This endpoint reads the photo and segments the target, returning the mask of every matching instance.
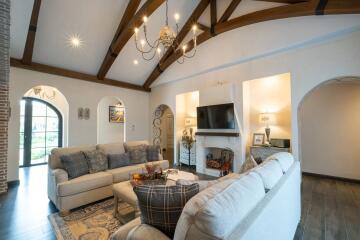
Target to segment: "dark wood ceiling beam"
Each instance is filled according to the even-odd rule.
[[[100,79],[104,79],[107,73],[118,55],[121,51],[125,45],[134,34],[134,28],[142,25],[142,20],[143,16],[149,16],[166,0],[147,0],[137,12],[126,25],[117,38],[115,42],[112,43],[106,55],[98,72],[97,77]]]
[[[244,26],[266,21],[273,20],[295,17],[314,15],[318,14],[318,9],[320,5],[323,7],[323,14],[360,14],[360,1],[356,0],[312,0],[312,1],[276,7],[259,11],[234,18],[225,22],[216,24],[215,29],[215,34],[220,34]],[[148,89],[151,85],[161,74],[164,71],[173,63],[182,56],[182,51],[178,50],[166,59],[160,67],[155,68],[146,81],[145,87]],[[204,32],[198,36],[197,45],[199,45],[213,37],[209,32]],[[188,46],[187,51],[191,51],[194,46],[192,39],[187,45]]]
[[[113,39],[111,43],[112,44],[117,40],[119,36],[126,26],[129,21],[133,18],[141,2],[141,0],[129,0],[129,2],[121,19],[116,32]],[[112,45],[110,45],[109,50],[111,46]]]
[[[13,67],[25,69],[49,74],[81,80],[101,84],[124,88],[133,90],[149,92],[150,90],[142,87],[142,86],[110,79],[105,78],[104,80],[99,80],[96,76],[78,72],[61,68],[51,66],[33,62],[32,61],[31,65],[25,64],[19,59],[11,58],[10,61],[10,65]]]
[[[226,9],[221,17],[218,22],[221,23],[227,21],[231,16],[234,11],[240,3],[243,0],[232,0],[227,9]]]
[[[34,45],[37,27],[38,19],[39,14],[41,5],[41,0],[34,0],[34,2],[31,17],[27,36],[24,50],[23,54],[22,61],[25,64],[31,64],[32,60]]]
[[[200,23],[196,23],[196,24],[198,28],[199,29],[203,31],[209,31],[210,33],[211,29],[211,28],[205,25]]]
[[[194,10],[183,26],[176,38],[174,42],[174,47],[176,48],[179,46],[176,44],[181,44],[181,43],[184,39],[191,29],[192,25],[196,23],[209,4],[211,0],[201,0],[200,2]],[[161,66],[163,62],[165,62],[168,57],[172,54],[174,50],[173,49],[175,48],[170,47],[164,54],[160,60],[158,65],[157,66],[154,70],[162,71],[160,66]],[[148,88],[151,84],[150,82],[146,81],[143,86],[144,88]]]
[[[217,0],[211,0],[210,5],[210,16],[211,28],[211,32],[214,33],[214,29],[215,25],[217,22]]]
[[[293,4],[305,2],[307,2],[310,0],[254,0],[256,1],[271,2],[280,3]]]

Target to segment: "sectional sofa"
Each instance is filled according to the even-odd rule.
[[[175,233],[174,240],[243,240],[288,240],[293,239],[300,219],[301,210],[300,195],[300,185],[301,179],[299,162],[294,160],[290,153],[277,153],[258,166],[243,174],[232,174],[215,181],[198,181],[201,191],[187,202],[177,223]],[[157,229],[147,224],[141,224],[141,218],[137,218],[122,226],[112,236],[111,240],[170,240],[167,236]],[[188,180],[188,184],[194,183]],[[186,184],[183,180],[181,184]]]
[[[64,169],[60,157],[64,155],[75,153],[81,151],[91,151],[96,149],[101,150],[106,154],[117,154],[124,153],[125,151],[123,143],[115,143],[111,144],[103,144],[75,147],[61,148],[53,149],[49,157],[48,166],[48,198],[53,202],[60,212],[64,213],[71,209],[103,199],[112,196],[112,185],[120,182],[129,180],[129,175],[132,173],[141,173],[145,168],[144,164],[131,165],[95,173],[91,174],[87,174],[73,179],[68,179],[68,174]],[[148,145],[148,141],[134,141],[132,142],[126,142],[127,146],[134,146],[143,144]],[[169,168],[169,162],[166,160],[159,160],[152,163],[158,163],[164,169]],[[162,159],[161,155],[159,159]]]

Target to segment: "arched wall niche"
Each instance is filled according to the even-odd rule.
[[[126,142],[126,113],[125,106],[123,102],[120,98],[113,96],[106,96],[101,99],[98,104],[97,111],[97,144],[113,143]],[[120,111],[123,111],[124,121],[122,122],[118,122],[110,121],[110,108],[115,108]]]
[[[306,94],[301,101],[298,107],[299,150],[299,158],[302,164],[302,171],[305,172],[332,176],[360,180],[360,155],[357,144],[360,133],[360,77],[352,76],[340,77],[323,82],[315,87]]]

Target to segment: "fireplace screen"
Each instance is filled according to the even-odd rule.
[[[211,169],[215,169],[220,171],[220,176],[224,176],[231,172],[233,172],[233,165],[234,153],[231,149],[211,148],[207,148],[206,161],[206,167]]]

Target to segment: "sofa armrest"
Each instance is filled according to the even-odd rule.
[[[54,179],[57,186],[60,183],[68,181],[68,174],[65,170],[61,169],[54,169],[53,171],[52,169],[52,174],[54,177]]]
[[[142,239],[151,240],[171,240],[170,238],[159,230],[149,225],[145,224],[141,224],[132,229],[129,233],[126,239],[127,240],[144,240]]]
[[[48,198],[55,204],[57,208],[59,208],[58,204],[57,187],[58,184],[64,182],[68,181],[68,175],[66,171],[62,169],[51,169],[49,166],[48,171]]]
[[[112,240],[126,240],[129,233],[132,229],[141,224],[140,216],[122,226],[117,230],[114,232],[110,238]]]

